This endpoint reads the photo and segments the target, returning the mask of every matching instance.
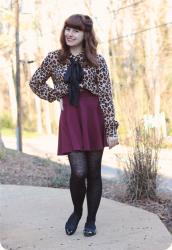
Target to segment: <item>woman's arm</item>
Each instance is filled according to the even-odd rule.
[[[112,93],[112,88],[110,79],[109,74],[108,68],[105,60],[102,55],[98,55],[99,65],[99,66],[97,70],[97,76],[98,86],[99,98],[100,106],[103,112],[104,116],[105,126],[107,138],[112,137],[117,138],[117,131],[118,123],[119,122],[115,121],[115,110],[113,102]]]
[[[47,56],[44,59],[39,67],[35,72],[32,77],[29,83],[30,86],[33,92],[42,99],[44,99],[50,102],[60,99],[60,96],[58,97],[56,90],[48,86],[48,85],[46,82],[51,75],[52,73],[52,62],[53,57],[52,52],[49,52]]]

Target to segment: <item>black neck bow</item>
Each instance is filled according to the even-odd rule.
[[[79,93],[80,95],[79,86],[80,84],[83,79],[83,70],[79,62],[75,60],[71,57],[70,60],[70,65],[68,67],[66,72],[64,76],[64,81],[67,85],[68,83],[69,95],[69,101],[71,105],[78,106],[79,102]]]

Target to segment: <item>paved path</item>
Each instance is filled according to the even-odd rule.
[[[66,236],[64,229],[64,225],[68,217],[72,210],[72,205],[69,190],[65,189],[57,189],[40,187],[9,185],[0,185],[0,240],[4,249],[13,250],[75,250],[134,250],[164,250],[171,249],[172,237],[158,217],[159,216],[141,209],[107,199],[102,198],[97,215],[96,225],[97,227],[97,235],[89,238],[83,236],[82,232],[84,225],[87,211],[86,200],[84,202],[84,213],[77,230],[73,236]]]

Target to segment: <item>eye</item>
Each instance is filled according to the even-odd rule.
[[[74,30],[77,34],[79,31],[78,29],[74,29]]]

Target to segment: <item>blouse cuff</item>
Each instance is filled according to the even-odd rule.
[[[107,123],[105,119],[105,124],[106,136],[109,137],[118,137],[117,133],[117,129],[119,125],[119,123],[115,120],[109,121],[109,119],[108,119]]]

